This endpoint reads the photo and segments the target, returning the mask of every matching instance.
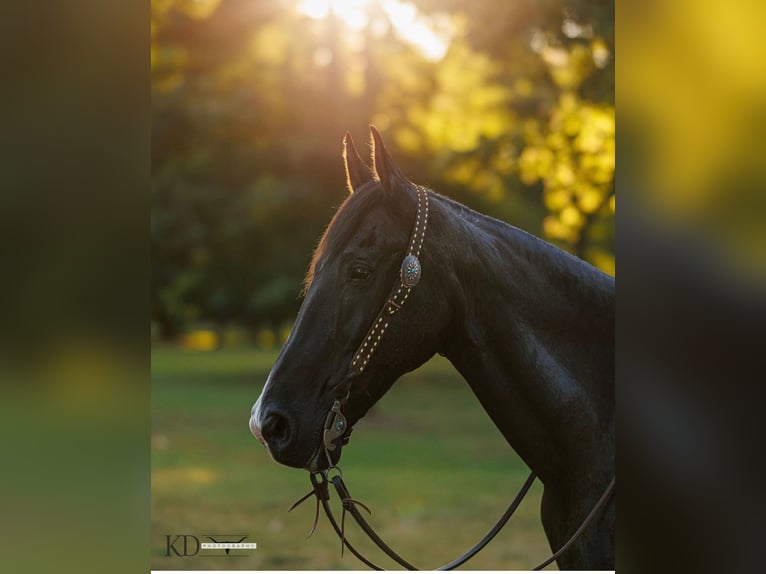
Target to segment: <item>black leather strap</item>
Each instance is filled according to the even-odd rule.
[[[573,534],[567,542],[556,552],[550,557],[534,568],[533,571],[537,571],[541,570],[556,560],[577,540],[597,514],[604,506],[614,492],[615,488],[615,477],[613,477],[608,487],[599,500],[577,530]]]
[[[341,540],[342,546],[346,548],[368,567],[379,571],[384,569],[362,555],[348,540],[345,535],[345,514],[349,513],[360,528],[380,550],[405,569],[410,570],[420,570],[394,551],[375,531],[358,509],[359,504],[369,511],[362,503],[352,497],[340,473],[328,479],[328,470],[321,473],[311,473],[311,480],[315,494],[333,528]],[[518,507],[536,478],[532,471],[514,499],[499,520],[480,541],[458,558],[436,569],[440,571],[452,570],[464,564],[481,551],[502,529]],[[578,528],[560,549],[533,569],[535,571],[541,570],[555,561],[579,538],[598,513],[602,510],[615,491],[615,479],[614,477],[607,488],[591,511]],[[332,483],[343,505],[343,516],[340,527],[329,503],[328,482]],[[294,506],[304,501],[305,497]]]
[[[336,474],[330,480],[343,504],[344,512],[350,514],[354,520],[363,531],[383,552],[405,569],[410,570],[418,570],[418,568],[402,557],[387,545],[362,515],[341,476]],[[437,570],[452,570],[464,564],[484,548],[500,531],[505,525],[518,507],[529,490],[535,479],[535,474],[531,472],[512,502],[497,522],[480,541],[458,558],[436,569]],[[321,500],[323,509],[333,527],[345,546],[366,565],[376,570],[383,569],[360,554],[346,539],[344,529],[338,523],[326,498],[322,495]],[[315,473],[320,475],[322,479],[316,479],[312,474],[312,484],[323,483],[322,487],[326,489],[328,479],[322,473]]]
[[[320,502],[328,519],[341,540],[343,545],[362,562],[371,569],[379,571],[385,570],[369,560],[358,551],[351,544],[345,537],[344,531],[338,526],[329,503],[329,491],[326,476],[320,473],[311,473],[311,482],[314,487],[318,501]]]

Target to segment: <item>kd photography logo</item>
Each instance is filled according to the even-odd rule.
[[[186,534],[166,534],[166,556],[174,556],[183,557],[200,556],[219,557],[223,556],[234,557],[248,556],[247,551],[256,549],[258,545],[254,542],[245,542],[249,535],[213,534],[198,535]]]

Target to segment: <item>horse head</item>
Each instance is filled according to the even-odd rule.
[[[349,134],[344,138],[344,155],[349,195],[333,217],[317,247],[306,278],[303,302],[292,330],[251,413],[250,428],[278,463],[317,471],[337,462],[354,424],[378,401],[401,375],[420,366],[438,351],[450,321],[449,301],[436,287],[449,280],[449,272],[435,261],[434,232],[439,223],[433,216],[427,225],[427,192],[406,179],[389,155],[378,132],[372,127],[373,169],[361,159]],[[337,437],[327,450],[323,434],[337,400],[345,417],[334,430]],[[412,259],[415,247],[419,256]]]

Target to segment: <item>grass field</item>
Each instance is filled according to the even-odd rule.
[[[276,465],[247,429],[250,410],[277,355],[249,349],[224,350],[204,353],[157,347],[152,357],[152,569],[204,570],[315,569],[353,570],[364,568],[350,553],[340,556],[340,543],[323,517],[313,538],[304,540],[314,518],[311,500],[289,515],[286,509],[310,488],[307,472]],[[372,524],[394,548],[421,568],[434,568],[456,557],[478,540],[502,513],[529,472],[495,428],[466,385],[447,361],[438,358],[402,378],[357,427],[342,459],[343,475],[355,495],[373,509]],[[465,566],[471,569],[526,569],[550,554],[539,520],[541,487],[538,481],[509,524],[485,550]],[[209,534],[244,534],[259,547],[242,557],[166,556],[166,534]],[[373,548],[353,525],[347,525],[350,541],[386,568],[396,566]]]

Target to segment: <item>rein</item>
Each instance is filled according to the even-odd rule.
[[[345,536],[345,519],[347,512],[367,536],[379,549],[406,570],[420,570],[393,550],[377,533],[360,512],[358,507],[362,507],[367,513],[372,514],[371,510],[362,502],[352,497],[343,479],[341,471],[336,465],[326,470],[310,473],[312,490],[293,505],[289,511],[293,510],[314,494],[317,500],[314,523],[307,537],[313,535],[318,523],[320,505],[341,541],[341,556],[345,547],[368,567],[374,570],[381,571],[386,570],[367,558],[352,545]],[[519,506],[536,478],[535,473],[532,471],[507,509],[485,536],[471,548],[456,559],[433,570],[446,571],[452,570],[464,564],[482,550],[502,529]],[[542,570],[560,557],[582,534],[597,515],[604,507],[615,490],[615,477],[611,482],[585,519],[562,547],[531,570],[536,571]],[[328,486],[331,482],[342,503],[342,513],[340,526],[329,503],[330,495]]]
[[[307,538],[315,532],[321,507],[341,541],[341,556],[346,548],[368,567],[375,570],[385,570],[359,552],[345,537],[345,524],[346,514],[350,514],[359,527],[381,551],[407,570],[419,569],[395,552],[375,531],[360,511],[360,507],[368,513],[373,514],[366,505],[352,496],[344,481],[341,469],[332,463],[330,452],[335,451],[337,447],[335,441],[340,439],[344,445],[348,440],[348,422],[342,411],[342,404],[349,398],[352,380],[363,373],[393,317],[404,305],[413,289],[420,281],[422,269],[419,258],[428,224],[429,210],[429,197],[426,189],[416,186],[417,196],[417,214],[408,245],[407,253],[402,262],[400,273],[383,305],[353,356],[349,370],[349,383],[344,386],[345,397],[335,400],[326,418],[323,434],[323,449],[329,466],[326,470],[310,472],[312,490],[291,506],[290,512],[312,496],[316,496],[316,508],[314,521]],[[483,549],[502,529],[521,503],[536,478],[535,472],[531,472],[511,503],[503,514],[483,538],[458,558],[435,570],[452,570],[464,564]],[[565,544],[550,557],[532,570],[541,570],[561,556],[581,535],[614,493],[615,483],[614,477],[589,514]],[[339,525],[330,505],[330,484],[332,484],[342,504],[341,520]]]

